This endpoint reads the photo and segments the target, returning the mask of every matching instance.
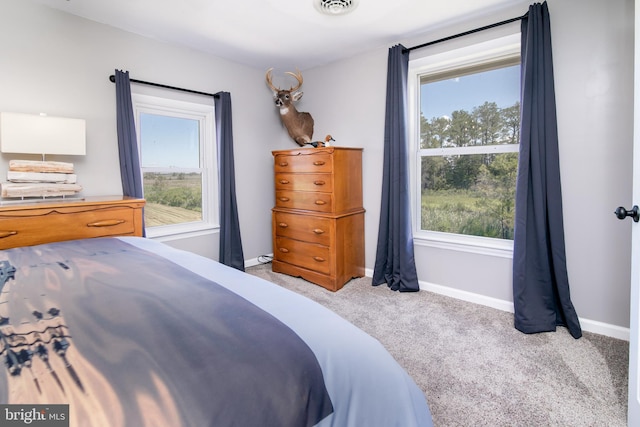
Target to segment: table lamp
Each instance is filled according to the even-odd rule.
[[[11,160],[9,165],[8,182],[1,184],[1,197],[63,197],[78,193],[83,188],[77,184],[72,163],[46,161],[46,155],[86,155],[86,120],[72,118],[54,117],[43,115],[1,112],[0,117],[0,153],[37,154],[42,156],[42,161],[22,160]]]

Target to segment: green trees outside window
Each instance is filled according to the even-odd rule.
[[[420,114],[420,151],[421,229],[442,232],[513,240],[515,188],[517,170],[520,117],[519,101],[501,109],[496,102],[487,101],[472,108],[455,110],[447,114],[429,119]],[[519,87],[514,87],[515,95],[517,100]]]

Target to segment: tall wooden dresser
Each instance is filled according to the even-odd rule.
[[[300,277],[333,291],[337,291],[353,278],[364,276],[364,210],[362,204],[362,148],[325,147],[273,151],[275,178],[275,206],[272,210],[272,224],[274,259],[272,265],[272,271]]]

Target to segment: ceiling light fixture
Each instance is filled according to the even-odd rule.
[[[358,0],[314,0],[314,4],[317,10],[323,14],[332,15],[343,15],[348,13],[357,8]]]

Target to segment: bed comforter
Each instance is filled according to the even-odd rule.
[[[148,239],[127,237],[79,240],[0,251],[0,354],[6,367],[0,373],[0,404],[69,404],[69,425],[86,426],[376,426],[430,426],[431,419],[424,395],[380,343],[324,307],[273,284],[199,256]]]

